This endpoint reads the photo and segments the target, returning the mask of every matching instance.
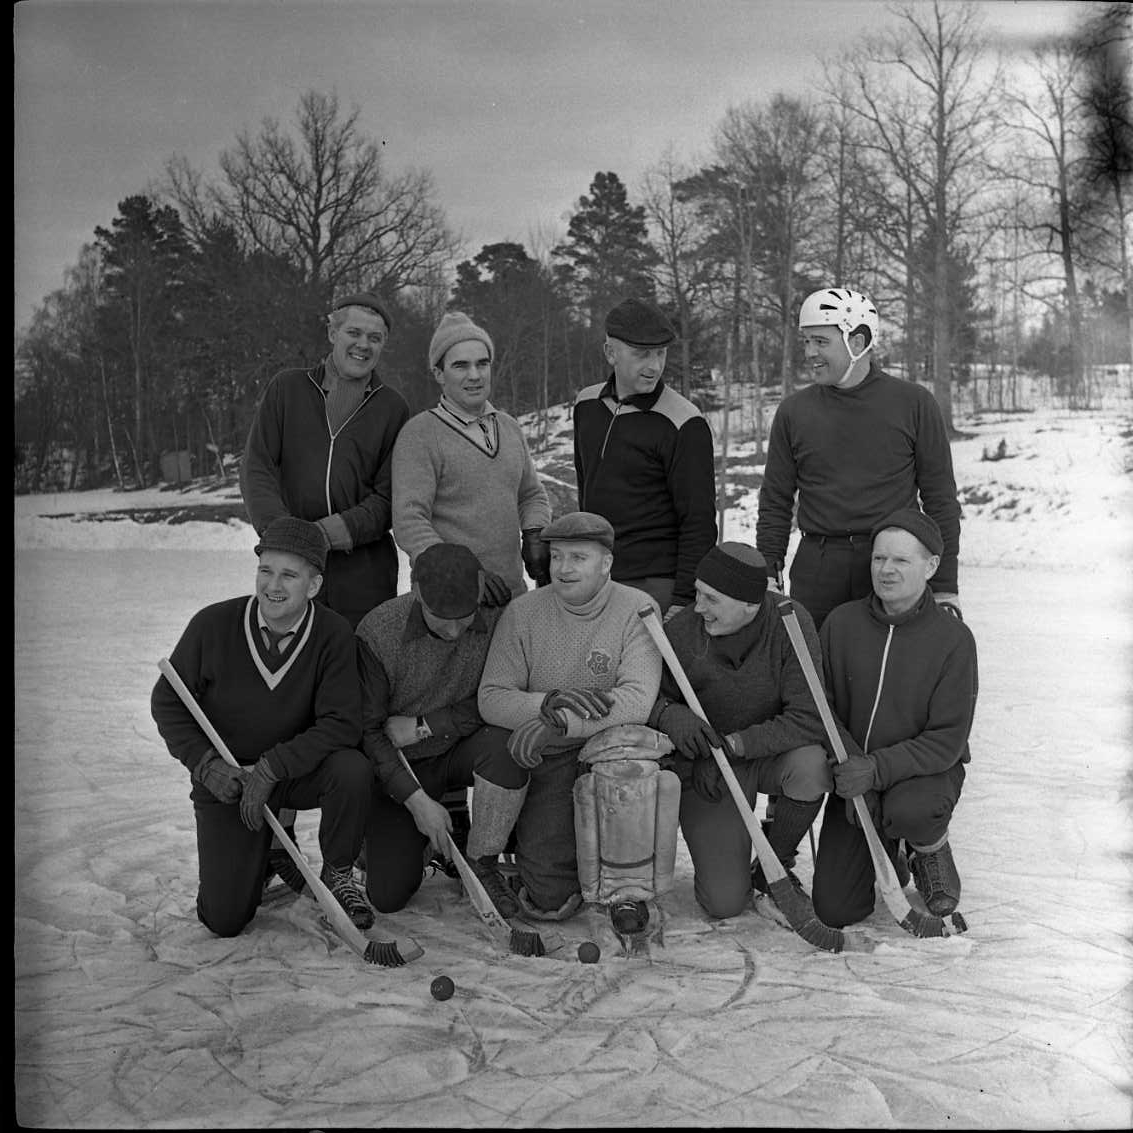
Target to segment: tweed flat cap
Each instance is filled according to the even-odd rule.
[[[321,528],[315,523],[292,516],[281,516],[270,522],[254,549],[257,556],[268,550],[295,554],[313,565],[321,574],[325,569],[328,544]]]
[[[369,309],[380,315],[386,324],[387,330],[392,332],[393,322],[388,303],[376,293],[367,291],[347,294],[336,300],[333,304],[331,310],[335,311],[353,306]]]
[[[558,541],[595,541],[612,552],[614,543],[614,528],[604,517],[594,513],[579,511],[562,516],[541,530],[540,537],[542,541],[550,543]]]
[[[676,330],[660,309],[653,304],[637,298],[628,298],[616,306],[606,315],[605,330],[607,335],[631,345],[645,347],[666,347],[678,338]]]
[[[888,528],[900,528],[913,534],[931,554],[940,557],[943,552],[943,539],[939,527],[933,519],[916,508],[909,507],[895,511],[875,526],[871,534],[871,540],[875,539],[880,532]]]

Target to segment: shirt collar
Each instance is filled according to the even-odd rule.
[[[497,409],[486,399],[482,413],[478,416],[469,417],[449,400],[445,395],[441,394],[438,406],[462,424],[467,426],[485,418],[496,415]]]
[[[282,636],[295,633],[301,626],[309,611],[310,605],[310,600],[307,605],[297,619],[286,629],[282,631]],[[258,626],[261,631],[266,631],[274,633],[278,631],[271,631],[263,616],[258,599],[256,600],[256,614]]]

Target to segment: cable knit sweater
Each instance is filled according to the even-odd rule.
[[[412,417],[400,433],[392,454],[393,537],[412,562],[423,549],[440,541],[465,544],[478,556],[485,570],[501,575],[515,595],[527,590],[520,553],[521,529],[542,528],[551,522],[551,507],[518,422],[506,413],[495,411],[499,442],[496,452],[488,454],[431,409]]]
[[[637,612],[652,600],[640,590],[610,581],[585,606],[571,607],[562,602],[551,586],[527,592],[509,602],[498,624],[488,654],[479,691],[479,711],[486,722],[511,729],[537,716],[546,692],[556,689],[584,688],[609,692],[615,701],[608,716],[588,721],[568,712],[568,734],[549,743],[548,751],[580,746],[588,737],[617,724],[646,722],[660,686],[662,660]]]

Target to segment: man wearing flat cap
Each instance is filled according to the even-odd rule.
[[[667,386],[663,380],[668,346],[677,339],[675,328],[658,308],[645,300],[629,297],[606,315],[604,355],[612,371],[607,381],[580,390],[573,408],[574,456],[579,509],[601,514],[612,524],[616,537],[612,578],[647,591],[668,617],[694,600],[695,568],[716,539],[716,496],[713,442],[708,423],[694,404]]]
[[[504,851],[526,794],[529,773],[510,759],[507,730],[486,725],[478,710],[477,693],[491,636],[502,609],[481,605],[482,565],[470,549],[460,543],[432,543],[418,554],[412,569],[412,592],[387,601],[368,613],[356,628],[363,695],[363,748],[371,763],[377,787],[366,827],[366,887],[370,901],[381,913],[402,909],[420,886],[425,852],[448,859],[447,833],[461,840],[444,800],[447,793],[474,787],[474,805],[466,856],[503,917],[514,915],[518,907],[497,866],[500,853]]]
[[[548,582],[546,548],[538,534],[551,520],[550,504],[518,421],[490,403],[494,346],[490,335],[461,312],[448,312],[442,318],[429,344],[428,363],[441,390],[438,405],[413,417],[399,435],[393,451],[393,536],[412,564],[424,548],[443,541],[467,545],[481,561],[485,576],[485,601],[498,606],[527,589],[524,571],[537,586]]]
[[[693,862],[695,897],[711,918],[732,918],[751,906],[752,892],[769,892],[760,864],[751,864],[751,839],[712,755],[712,747],[722,747],[751,806],[759,792],[780,796],[773,817],[764,825],[768,840],[796,886],[802,888],[793,871],[798,844],[817,816],[832,780],[822,744],[824,728],[777,608],[777,595],[768,591],[767,564],[756,548],[740,542],[725,542],[709,550],[696,567],[696,605],[681,611],[665,625],[665,632],[708,718],[707,723],[685,703],[678,685],[666,669],[649,723],[669,736],[675,746],[675,769],[682,780],[680,825]],[[810,617],[801,607],[797,614],[813,660],[820,665],[819,642]]]
[[[319,846],[322,858],[322,880],[360,929],[373,924],[373,913],[353,878],[353,863],[361,848],[369,801],[370,769],[361,751],[361,703],[351,627],[344,618],[314,600],[322,583],[327,546],[318,525],[284,515],[268,523],[255,549],[258,559],[254,593],[207,606],[193,616],[170,655],[171,664],[241,765],[235,769],[220,756],[164,675],[158,679],[151,696],[151,714],[170,753],[189,770],[197,836],[199,880],[196,908],[198,919],[216,936],[235,936],[255,917],[268,873],[271,831],[262,818],[265,803],[274,811],[320,809]]]
[[[505,606],[488,652],[479,691],[479,708],[484,721],[509,731],[508,748],[516,764],[530,773],[528,792],[516,826],[516,861],[519,871],[519,904],[527,916],[562,920],[581,906],[572,791],[578,772],[578,753],[588,738],[616,724],[644,724],[656,697],[662,661],[637,612],[650,598],[609,578],[617,540],[609,521],[595,513],[577,512],[558,518],[540,533],[550,549],[550,585],[523,593]]]
[[[358,292],[339,297],[326,318],[331,351],[317,366],[282,370],[269,381],[257,405],[241,465],[241,490],[251,523],[260,535],[277,516],[292,515],[319,524],[329,548],[320,600],[355,625],[368,610],[397,593],[398,561],[391,533],[391,461],[395,439],[410,414],[403,396],[382,382],[376,368],[393,323],[388,303],[374,292]]]
[[[949,823],[964,784],[978,685],[977,649],[970,629],[938,604],[929,585],[946,547],[937,523],[917,508],[902,508],[886,516],[872,531],[872,596],[835,607],[821,629],[827,692],[849,759],[833,768],[835,789],[824,811],[813,889],[815,913],[826,923],[837,928],[866,918],[874,908],[875,874],[865,837],[857,825],[851,799],[862,794],[901,877],[908,867],[929,912],[941,917],[954,912],[962,889],[949,842]]]

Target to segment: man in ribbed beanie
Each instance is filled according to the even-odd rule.
[[[445,313],[429,343],[428,361],[441,393],[437,405],[413,417],[400,437],[393,456],[393,534],[412,565],[424,549],[442,541],[468,546],[484,568],[484,603],[499,607],[527,589],[524,573],[538,586],[548,584],[548,551],[537,535],[551,519],[549,500],[537,473],[522,429],[514,417],[495,408],[490,401],[494,348],[490,334],[460,311]]]
[[[714,546],[701,559],[695,571],[696,604],[679,612],[665,624],[665,632],[708,718],[707,723],[685,703],[676,681],[666,669],[649,723],[670,736],[676,750],[675,769],[683,781],[679,822],[694,865],[694,895],[711,918],[738,916],[749,906],[753,891],[769,892],[759,864],[752,867],[750,837],[711,752],[722,747],[752,807],[759,792],[779,795],[773,818],[764,824],[769,842],[789,872],[800,841],[816,817],[832,781],[822,745],[823,727],[777,608],[780,596],[768,591],[768,569],[762,554],[746,543],[731,541]],[[806,610],[796,610],[813,658],[821,665],[817,636]]]

